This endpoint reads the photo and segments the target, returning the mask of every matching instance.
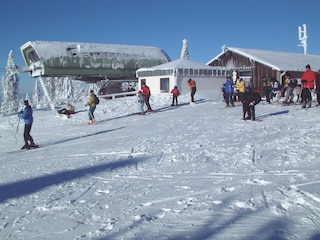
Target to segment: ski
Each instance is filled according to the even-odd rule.
[[[19,149],[7,152],[5,153],[17,153],[27,151],[34,149],[40,148],[42,146],[38,145],[34,145],[36,146],[25,149]]]

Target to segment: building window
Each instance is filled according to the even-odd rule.
[[[39,61],[40,61],[40,59],[36,52],[34,51],[36,50],[33,50],[28,53],[28,57],[30,61],[30,62],[35,63]]]
[[[165,92],[169,92],[169,78],[161,78],[160,81],[160,92],[165,93]]]

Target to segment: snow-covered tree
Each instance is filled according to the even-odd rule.
[[[18,91],[19,83],[19,78],[16,64],[15,63],[14,56],[12,50],[9,53],[6,70],[6,78],[3,82],[3,96],[1,106],[1,113],[2,115],[6,115],[12,113],[17,112],[19,107],[19,95]]]
[[[55,77],[57,78],[48,78],[47,82],[47,86],[49,91],[51,94],[52,99],[74,99],[79,98],[79,97],[84,95],[84,91],[81,87],[79,81],[73,80],[68,77],[61,78]]]
[[[73,80],[69,77],[62,77],[64,78],[56,77],[47,77],[45,83],[45,87],[48,93],[50,99],[54,101],[59,100],[63,100],[68,99],[68,101],[75,99],[79,99],[86,95],[84,88],[81,85],[79,81]],[[37,94],[40,94],[40,90],[38,81],[36,81],[36,84],[33,97],[35,97],[36,98],[34,104],[39,98],[38,103],[43,103],[47,104],[48,100],[46,96],[42,96],[42,98]]]
[[[34,105],[36,105],[40,103],[41,96],[39,80],[37,78],[35,82],[35,87],[33,91],[32,97],[32,101]]]
[[[182,44],[183,42],[183,45],[181,53],[180,59],[189,60],[189,55],[188,44],[188,40],[184,39],[183,38]]]
[[[84,97],[85,96],[86,96],[84,87],[82,86],[80,81],[72,80],[71,80],[73,88],[73,95],[72,95],[74,99],[79,99]]]
[[[55,86],[56,88],[54,81],[55,83],[55,78],[51,77],[48,77],[45,83],[45,87],[47,88],[48,94],[51,99],[55,99],[56,95],[56,91]]]

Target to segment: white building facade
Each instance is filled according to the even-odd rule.
[[[188,60],[181,59],[174,61],[163,64],[150,68],[141,68],[136,71],[136,75],[138,79],[138,86],[140,90],[142,83],[146,83],[146,84],[150,89],[152,94],[163,94],[170,93],[174,86],[177,86],[181,94],[189,93],[189,87],[187,82],[190,78],[196,81],[197,87],[197,91],[207,91],[220,90],[222,86],[230,72],[227,68],[221,67],[214,67],[190,61]]]

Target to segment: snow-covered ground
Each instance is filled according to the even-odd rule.
[[[236,239],[243,240],[270,239],[293,240],[320,239],[320,128],[319,119],[320,109],[314,106],[308,110],[302,110],[300,105],[289,106],[271,105],[261,102],[256,108],[256,115],[260,122],[242,121],[242,109],[239,103],[233,108],[225,108],[218,93],[204,93],[196,93],[197,105],[188,105],[189,96],[180,96],[181,105],[172,108],[170,96],[152,96],[151,103],[156,112],[143,116],[135,114],[139,109],[135,97],[111,100],[102,100],[96,110],[97,125],[87,126],[87,113],[83,102],[76,104],[78,113],[67,119],[56,116],[49,110],[34,110],[35,120],[31,134],[42,148],[20,152],[11,152],[23,145],[22,133],[23,123],[19,127],[18,144],[14,138],[18,116],[0,117],[0,239],[39,239],[44,240],[75,239],[163,239]]]

